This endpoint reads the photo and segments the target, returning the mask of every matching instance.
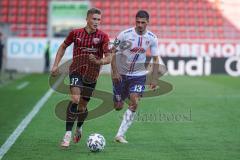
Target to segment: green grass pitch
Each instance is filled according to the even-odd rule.
[[[230,160],[240,160],[240,78],[235,78],[223,75],[216,75],[207,77],[189,77],[185,76],[179,77],[164,76],[162,79],[173,85],[173,90],[168,94],[156,97],[144,98],[140,101],[136,118],[134,123],[127,133],[127,139],[130,144],[120,144],[112,142],[121,121],[121,117],[126,107],[121,112],[112,111],[101,117],[85,122],[83,129],[83,137],[79,144],[72,144],[69,149],[64,150],[59,147],[59,145],[64,133],[65,126],[64,122],[56,117],[54,110],[57,103],[64,99],[68,99],[68,96],[60,93],[54,93],[24,131],[9,151],[4,155],[3,160],[36,160],[40,159],[47,160],[58,160],[62,159],[75,160],[135,160],[133,159],[164,160],[221,160],[225,159]],[[37,102],[46,92],[49,88],[47,75],[32,74],[12,82],[7,85],[0,87],[0,145],[2,145],[9,136]],[[89,134],[97,132],[103,135],[106,140],[106,146],[104,151],[99,153],[91,153],[86,146],[86,141]],[[110,77],[104,74],[98,81],[97,88],[111,93],[112,88]],[[101,103],[101,100],[93,98],[88,107],[92,109]],[[16,90],[16,86],[27,80],[30,84],[21,90]],[[109,96],[109,101],[113,98]]]

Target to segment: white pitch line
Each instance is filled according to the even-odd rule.
[[[15,88],[18,90],[20,90],[24,88],[30,84],[28,83],[30,82],[26,81],[20,84]]]
[[[52,94],[54,90],[53,89],[49,89],[45,94],[36,104],[33,108],[31,112],[27,115],[13,132],[8,138],[2,146],[1,145],[0,152],[0,160],[3,158],[3,157],[8,151],[18,138],[31,121],[36,115],[46,102]],[[54,88],[56,88],[60,83],[63,80],[64,76],[61,76],[56,82],[53,87]]]

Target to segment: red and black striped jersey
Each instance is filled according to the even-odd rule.
[[[70,44],[74,43],[73,50],[73,57],[71,65],[69,69],[70,74],[74,73],[79,74],[84,77],[90,80],[97,80],[100,70],[100,66],[90,62],[89,59],[89,54],[91,54],[95,55],[96,59],[102,59],[104,54],[106,57],[109,52],[108,46],[109,42],[109,38],[107,34],[102,31],[97,29],[96,32],[90,33],[90,34],[84,29],[86,28],[80,28],[82,29],[78,29],[72,30],[66,38],[64,42],[67,46],[72,45]]]

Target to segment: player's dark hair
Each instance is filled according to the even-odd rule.
[[[88,10],[87,13],[87,17],[91,14],[101,14],[101,10],[97,8],[92,8]]]
[[[149,20],[149,15],[147,11],[143,10],[139,10],[136,15],[136,18],[147,18],[145,19]]]

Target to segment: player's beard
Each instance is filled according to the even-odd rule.
[[[144,34],[146,29],[145,29],[142,27],[137,27],[137,30],[140,35]]]

